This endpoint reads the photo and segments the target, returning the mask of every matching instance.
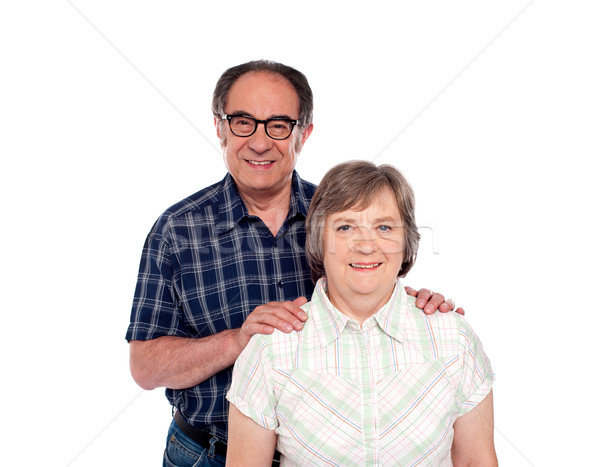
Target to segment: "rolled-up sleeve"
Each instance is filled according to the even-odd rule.
[[[126,335],[126,340],[148,340],[163,336],[187,336],[181,320],[180,305],[173,283],[173,264],[168,239],[161,233],[160,219],[147,237],[142,254],[134,298],[132,307],[130,323]]]
[[[466,321],[462,320],[459,337],[459,343],[461,363],[461,370],[456,392],[456,402],[459,409],[459,415],[463,415],[478,405],[490,392],[495,378],[490,362],[477,335]]]
[[[269,358],[268,346],[265,342],[266,335],[254,335],[237,360],[234,367],[232,384],[227,395],[229,402],[233,404],[244,414],[266,429],[275,430],[278,426],[276,411],[277,402],[274,394],[272,378],[273,373]]]

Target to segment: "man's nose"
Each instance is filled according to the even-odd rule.
[[[249,137],[249,147],[254,151],[258,153],[263,153],[270,149],[274,145],[274,140],[267,135],[265,125],[259,123],[254,134]]]

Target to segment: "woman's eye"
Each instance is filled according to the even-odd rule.
[[[385,225],[382,225],[378,227],[379,231],[383,232],[387,232],[392,230],[393,229],[389,226]]]
[[[352,228],[348,225],[341,225],[343,226],[339,226],[337,230],[340,231],[348,231]]]

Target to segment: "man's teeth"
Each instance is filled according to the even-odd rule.
[[[254,165],[267,165],[271,163],[271,161],[247,161]]]
[[[355,268],[371,269],[376,267],[380,265],[382,263],[377,263],[369,265],[363,265],[351,263],[351,266]]]

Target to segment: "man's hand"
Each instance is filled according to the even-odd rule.
[[[299,308],[307,302],[306,297],[299,297],[293,301],[279,302],[270,302],[256,308],[251,312],[242,326],[237,332],[237,340],[241,350],[243,349],[254,334],[270,334],[276,329],[288,333],[294,330],[299,331],[303,328],[304,322],[308,317],[306,313]]]
[[[417,298],[416,302],[416,306],[421,309],[427,314],[432,314],[436,311],[444,312],[448,312],[453,310],[455,306],[454,302],[450,299],[446,300],[442,294],[434,292],[428,289],[423,288],[418,291],[408,286],[404,288],[408,294]],[[466,311],[460,307],[454,311],[464,316],[465,312]]]
[[[134,380],[143,388],[149,390],[159,387],[168,387],[174,389],[189,388],[204,381],[218,372],[232,365],[246,345],[253,334],[270,334],[276,328],[284,332],[301,329],[308,316],[299,308],[308,301],[301,296],[292,302],[273,302],[257,307],[247,318],[240,329],[226,330],[206,337],[195,338],[164,336],[148,341],[130,341],[130,365]]]

